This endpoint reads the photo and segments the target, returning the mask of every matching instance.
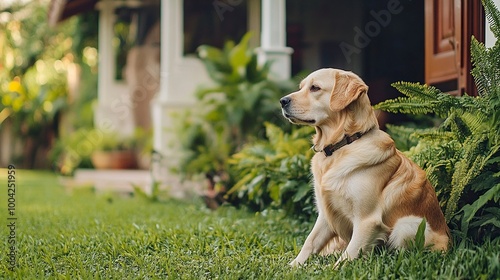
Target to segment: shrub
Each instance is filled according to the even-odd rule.
[[[500,136],[498,132],[500,128],[500,49],[500,13],[490,0],[484,0],[483,4],[493,32],[497,40],[495,45],[489,49],[472,37],[471,52],[473,67],[472,73],[479,93],[478,97],[464,96],[457,98],[444,93],[433,87],[416,83],[399,82],[392,85],[406,96],[380,103],[375,107],[386,111],[416,114],[433,113],[444,119],[440,127],[427,129],[415,129],[411,136],[417,138],[419,142],[406,153],[427,171],[429,178],[434,185],[448,221],[456,231],[459,237],[469,236],[476,240],[480,240],[486,237],[498,238],[500,234],[500,209],[497,204],[500,199]]]
[[[255,142],[246,146],[239,152],[232,156],[229,161],[232,178],[239,178],[233,187],[229,190],[228,194],[232,201],[238,200],[242,203],[247,204],[252,210],[261,211],[269,207],[282,208],[289,214],[300,216],[307,219],[314,215],[314,207],[313,194],[311,185],[310,164],[313,152],[310,148],[310,137],[315,130],[308,126],[293,129],[292,133],[286,133],[278,127],[270,123],[266,123],[266,135],[268,139]]]

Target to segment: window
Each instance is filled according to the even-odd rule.
[[[127,62],[127,55],[131,48],[144,45],[147,37],[153,29],[153,26],[160,20],[160,12],[159,3],[156,4],[146,5],[134,8],[130,7],[120,7],[115,10],[116,19],[113,27],[114,31],[113,45],[115,57],[115,80],[123,80],[123,70]]]

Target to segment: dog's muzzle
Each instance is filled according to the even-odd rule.
[[[288,110],[287,109],[291,106],[289,106],[291,102],[291,98],[287,96],[286,96],[282,98],[281,97],[280,102],[282,110],[282,114],[288,119],[290,119],[292,117],[288,112]]]
[[[284,109],[289,106],[289,105],[291,102],[291,98],[287,96],[286,96],[280,99],[281,108],[282,107]]]
[[[286,96],[282,98],[281,97],[280,102],[283,116],[289,120],[291,122],[295,124],[304,124],[311,125],[315,123],[315,120],[304,120],[297,118],[289,111],[291,106],[290,105],[292,100],[290,97]]]
[[[281,97],[280,102],[282,110],[282,114],[285,115],[283,116],[290,120],[294,118],[289,114],[287,108],[288,110],[290,106],[289,106],[291,102],[291,98],[287,96],[286,96],[282,98]]]

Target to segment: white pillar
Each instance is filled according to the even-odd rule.
[[[94,109],[94,126],[98,129],[106,131],[113,131],[126,137],[133,135],[134,130],[133,119],[130,102],[128,95],[128,89],[124,81],[115,81],[116,67],[115,53],[113,47],[115,15],[115,6],[114,1],[99,1],[96,6],[99,11],[98,50],[98,74],[97,103]]]
[[[185,110],[192,107],[196,100],[195,93],[197,86],[211,82],[202,62],[196,57],[183,55],[183,38],[184,34],[183,19],[183,0],[170,0],[161,2],[161,50],[160,89],[152,103],[153,121],[153,146],[155,150],[169,155],[170,159],[175,150],[168,146],[170,142],[175,141],[177,136],[170,129],[178,120],[172,117],[172,113]]]
[[[257,49],[259,56],[259,62],[263,63],[267,61],[273,61],[271,67],[271,75],[277,79],[286,79],[290,78],[291,72],[291,58],[290,56],[294,49],[286,47],[286,0],[262,0],[261,8],[262,10],[261,14],[262,16],[261,47]]]
[[[178,73],[182,67],[183,27],[183,0],[170,0],[161,2],[161,45],[160,71],[160,86],[159,91],[153,100],[151,105],[152,115],[153,141],[153,147],[157,154],[157,159],[152,162],[152,175],[154,180],[164,183],[172,180],[172,176],[168,169],[171,166],[176,164],[177,156],[170,147],[173,138],[171,130],[174,122],[171,115],[175,110],[183,107],[179,100],[179,96],[184,96],[188,93],[181,91],[176,88],[185,81],[179,80]]]
[[[182,46],[183,38],[182,34],[183,30],[183,23],[182,19],[183,11],[183,0],[170,0],[168,1],[162,1],[161,6],[162,13],[161,14],[161,80],[159,96],[160,101],[165,102],[171,98],[172,76],[176,66],[179,62],[179,60],[182,56]]]
[[[106,99],[110,96],[106,92],[110,89],[112,81],[113,81],[115,72],[114,65],[113,46],[112,42],[114,34],[113,30],[114,18],[114,9],[112,1],[103,1],[98,4],[99,12],[98,48],[99,52],[98,59],[98,69],[99,73],[98,78],[98,101],[104,103],[110,101]]]
[[[175,98],[171,95],[175,94],[172,90],[173,75],[182,53],[182,44],[183,40],[181,32],[183,32],[182,14],[183,14],[183,0],[170,0],[161,2],[161,50],[160,73],[160,90],[154,100],[152,105],[153,121],[153,146],[155,150],[161,152],[165,150],[166,140],[165,128],[167,127],[167,121],[165,117],[165,107]]]

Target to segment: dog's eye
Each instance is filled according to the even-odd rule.
[[[317,85],[313,85],[310,87],[310,91],[312,92],[315,92],[320,90],[320,87],[316,86]]]

